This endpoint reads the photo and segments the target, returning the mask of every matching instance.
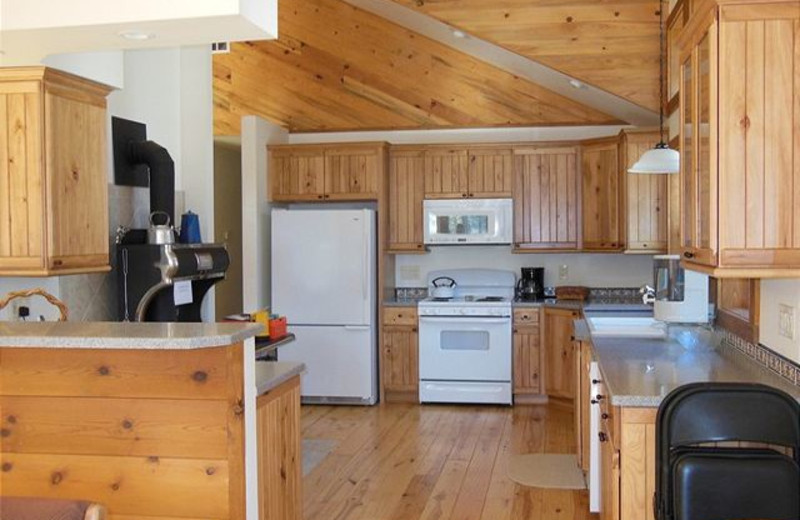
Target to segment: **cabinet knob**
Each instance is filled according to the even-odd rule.
[[[608,439],[606,434],[603,432],[599,432],[598,435],[600,442],[607,442]]]
[[[469,193],[469,197],[471,198],[475,196],[474,195],[473,193]]]
[[[514,334],[518,333],[518,329],[516,328],[514,328],[513,331],[513,333],[516,333]]]
[[[683,256],[688,259],[694,258],[695,254],[693,252],[687,251],[683,253]]]
[[[600,383],[602,381],[598,379],[592,379],[591,383],[595,385]]]
[[[318,195],[317,198],[319,199],[323,199],[323,195]]]
[[[606,413],[602,413],[601,417],[603,420],[607,420],[609,419],[609,415]]]
[[[326,199],[328,199],[330,196],[331,195],[325,194],[324,197]]]
[[[570,341],[575,341],[575,336],[573,335],[571,336],[570,337]]]
[[[598,402],[604,399],[606,397],[600,394],[597,394],[596,397],[596,399]]]
[[[466,193],[462,193],[462,198],[467,198],[468,196],[468,194]]]
[[[413,327],[411,330],[413,331],[411,332],[416,332],[418,331],[417,327]]]

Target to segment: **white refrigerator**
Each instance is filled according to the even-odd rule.
[[[272,311],[287,316],[289,331],[296,335],[296,341],[278,349],[278,360],[304,362],[307,369],[301,376],[301,395],[304,402],[355,404],[374,404],[377,400],[377,366],[376,215],[372,209],[272,209],[272,256]]]

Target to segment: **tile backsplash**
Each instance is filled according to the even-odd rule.
[[[745,355],[786,380],[795,385],[800,386],[800,365],[784,357],[765,346],[760,344],[752,343],[724,329],[719,329],[723,336],[723,343],[727,346],[736,350]]]

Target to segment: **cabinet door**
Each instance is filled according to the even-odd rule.
[[[392,150],[390,157],[389,180],[389,237],[388,252],[424,252],[423,230],[424,168],[424,159],[422,151],[408,151]]]
[[[716,164],[711,135],[715,127],[712,123],[712,106],[716,105],[715,89],[711,87],[712,49],[711,41],[716,33],[713,26],[684,57],[681,72],[682,86],[680,94],[680,104],[682,116],[681,132],[682,188],[682,207],[683,217],[681,237],[683,257],[690,262],[712,266],[717,265],[717,199]]]
[[[374,146],[364,147],[348,147],[328,149],[325,153],[325,199],[336,200],[378,200],[378,181],[381,157],[380,150]]]
[[[476,198],[508,198],[512,196],[513,173],[513,153],[511,149],[473,149],[469,150],[468,190],[468,196]]]
[[[325,156],[323,149],[279,149],[271,151],[271,163],[269,177],[271,200],[278,202],[305,201],[316,201],[324,199],[325,191]]]
[[[42,103],[37,90],[38,84],[30,82],[30,92],[18,92],[18,84],[0,85],[0,174],[0,271],[6,274],[44,268],[44,186],[41,156],[43,152]]]
[[[620,520],[620,452],[614,446],[608,434],[603,432],[604,437],[601,437],[600,445],[601,465],[601,503],[600,520]],[[642,507],[652,509],[651,503],[647,503]],[[652,517],[648,514],[647,518]]]
[[[591,250],[619,250],[623,247],[621,234],[619,170],[618,163],[618,147],[616,142],[582,145],[581,166],[582,188],[582,228],[583,248]]]
[[[108,221],[108,184],[106,168],[106,111],[104,106],[99,106],[76,99],[71,95],[55,95],[48,92],[45,99],[47,110],[46,141],[47,145],[46,164],[47,191],[51,214],[59,216],[49,222],[48,268],[52,270],[83,269],[94,267],[106,269],[109,264]]]
[[[541,339],[540,328],[536,326],[515,326],[513,333],[513,380],[514,384],[513,393],[518,394],[541,394],[541,354],[540,343]]]
[[[466,149],[445,149],[433,148],[425,151],[424,157],[425,177],[425,198],[436,199],[465,198],[469,197],[468,184],[468,158]]]
[[[575,395],[576,362],[573,341],[573,321],[579,314],[575,311],[551,308],[545,308],[544,315],[543,345],[545,350],[544,356],[545,360],[545,387],[547,395],[569,399],[573,399]]]
[[[418,333],[416,327],[383,326],[383,383],[385,391],[412,392],[417,392],[419,379],[418,360]]]
[[[514,193],[514,247],[516,251],[550,249],[577,249],[579,245],[579,187],[577,169],[577,149],[573,147],[562,148],[521,148],[515,150]]]
[[[625,134],[621,144],[621,180],[624,187],[623,191],[626,220],[626,252],[663,252],[667,250],[669,237],[668,220],[669,175],[628,174],[627,170],[647,151],[651,149],[658,143],[660,138],[657,132]]]

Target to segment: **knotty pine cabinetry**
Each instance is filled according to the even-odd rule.
[[[719,277],[756,278],[800,275],[800,191],[792,189],[800,180],[800,92],[795,85],[800,69],[800,12],[796,0],[771,2],[768,9],[759,3],[732,3],[708,0],[698,7],[678,38],[680,73],[680,146],[682,165],[681,213],[681,251],[685,266]]]
[[[424,253],[425,249],[423,241],[423,206],[425,183],[425,162],[423,149],[393,149],[390,153],[389,176],[389,226],[387,251],[394,253]]]
[[[557,308],[545,307],[543,311],[543,335],[542,346],[544,350],[544,368],[545,393],[550,396],[568,399],[574,399],[576,392],[575,388],[576,372],[576,357],[573,332],[573,321],[579,317],[579,311]]]
[[[433,146],[426,147],[423,152],[424,162],[424,197],[431,199],[476,198],[511,198],[513,173],[512,151],[510,147],[499,147],[488,145],[475,147]]]
[[[386,143],[355,143],[353,144],[319,145],[278,145],[269,147],[270,157],[269,183],[270,187],[270,200],[274,202],[364,201],[370,201],[379,199],[380,184],[386,170]]]
[[[524,402],[526,397],[543,394],[541,373],[543,365],[541,343],[541,309],[537,307],[525,308],[514,308],[513,317],[513,375],[513,391],[515,401]]]
[[[655,253],[667,251],[669,238],[668,217],[670,175],[628,174],[627,170],[648,150],[652,149],[660,140],[659,132],[650,132],[626,131],[620,132],[619,149],[620,178],[622,187],[624,224],[625,228],[625,252],[630,253]]]
[[[43,276],[109,271],[108,230],[108,195],[106,133],[106,97],[110,90],[107,86],[66,73],[43,67],[0,68],[0,160],[0,276]]]
[[[582,208],[582,242],[584,250],[609,251],[620,251],[623,247],[620,178],[618,137],[612,137],[590,141],[586,141],[581,144]]]
[[[418,360],[418,321],[416,307],[385,307],[383,311],[382,330],[381,374],[385,401],[390,402],[418,402],[419,375]]]
[[[518,252],[547,249],[554,250],[577,250],[580,246],[580,179],[578,173],[578,146],[563,146],[561,147],[518,147],[514,149],[514,250]]]

